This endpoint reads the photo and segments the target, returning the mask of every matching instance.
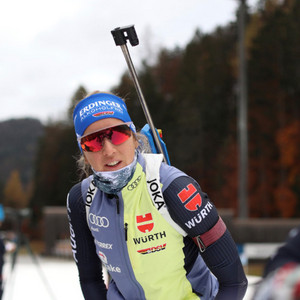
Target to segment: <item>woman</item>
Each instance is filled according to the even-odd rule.
[[[155,300],[176,299],[242,299],[248,285],[234,242],[212,203],[194,180],[179,170],[162,162],[162,154],[144,154],[140,151],[138,135],[128,113],[124,101],[115,95],[97,92],[80,101],[75,108],[73,116],[78,143],[86,164],[90,166],[93,174],[74,186],[69,193],[67,203],[73,253],[79,271],[80,283],[85,299],[128,299],[132,300],[151,299]],[[107,288],[103,280],[102,266],[107,270],[111,279]]]

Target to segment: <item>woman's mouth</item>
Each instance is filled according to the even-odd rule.
[[[111,162],[106,164],[106,166],[107,166],[112,168],[117,166],[122,162],[118,161],[113,161]]]

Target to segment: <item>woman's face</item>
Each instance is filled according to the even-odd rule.
[[[132,134],[130,138],[123,143],[119,145],[113,145],[109,139],[105,138],[103,142],[103,147],[100,151],[96,152],[89,152],[83,151],[86,161],[92,166],[95,171],[115,171],[120,169],[128,165],[134,160],[135,150],[138,145],[137,141]],[[120,120],[112,118],[107,118],[95,122],[88,126],[84,133],[84,135],[106,128],[125,123]]]

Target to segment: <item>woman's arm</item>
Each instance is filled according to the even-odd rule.
[[[198,184],[191,178],[187,176],[181,176],[171,182],[164,192],[164,198],[169,210],[170,214],[174,221],[182,227],[188,234],[191,238],[202,235],[212,229],[217,223],[219,219],[218,213],[215,207],[209,200],[207,195],[202,192]],[[214,242],[207,247],[201,254],[204,261],[217,278],[219,282],[219,291],[216,299],[234,300],[243,299],[247,288],[247,281],[238,253],[237,248],[228,230],[224,227],[220,236],[219,231],[215,231],[216,240],[214,240],[214,232],[211,237]]]
[[[81,184],[77,184],[70,190],[67,201],[67,207],[70,229],[70,236],[73,256],[78,268],[81,288],[85,299],[88,300],[97,300],[106,299],[106,289],[102,275],[102,265],[96,253],[94,241],[87,223],[86,217],[85,206],[81,192]]]

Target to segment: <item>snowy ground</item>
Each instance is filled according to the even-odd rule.
[[[19,255],[13,272],[11,272],[11,264],[10,257],[7,257],[4,269],[4,277],[5,283],[3,300],[18,300],[23,299],[38,300],[59,300],[63,299],[82,300],[83,298],[79,284],[76,265],[71,259],[49,258],[38,257],[38,263],[34,262],[31,256],[27,255]]]
[[[51,258],[37,257],[38,263],[34,262],[31,256],[27,255],[19,255],[13,272],[11,272],[11,262],[10,257],[6,257],[6,262],[4,268],[4,276],[5,284],[3,300],[18,300],[22,299],[39,300],[59,300],[63,299],[84,300],[79,286],[77,269],[75,264],[71,259],[57,258]],[[259,279],[256,277],[249,277],[249,288],[246,295],[245,300],[250,300],[254,289],[254,283]]]

